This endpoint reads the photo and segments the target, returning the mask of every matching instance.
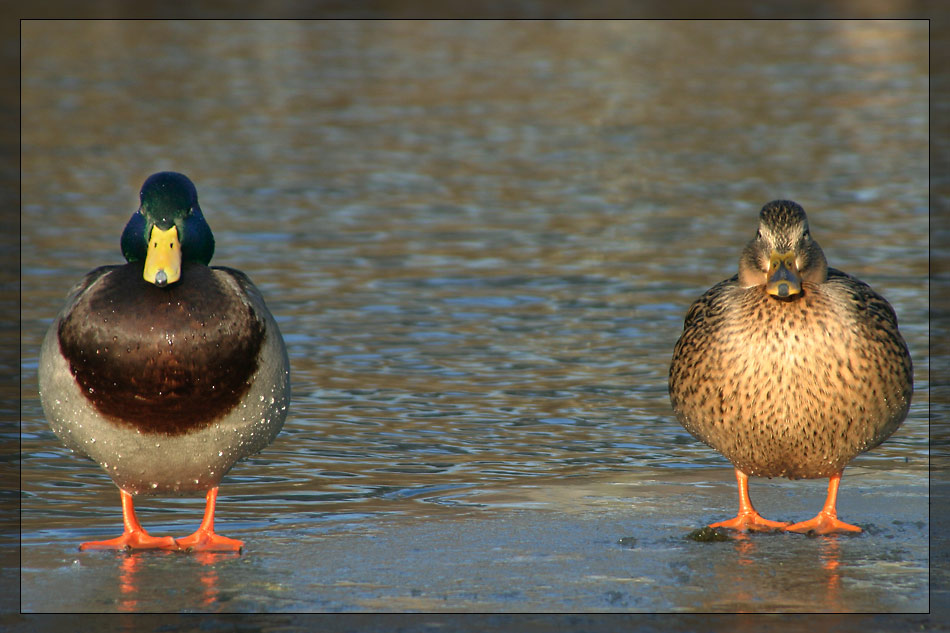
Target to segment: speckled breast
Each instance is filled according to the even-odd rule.
[[[760,288],[730,287],[710,305],[705,318],[687,326],[674,352],[670,381],[671,400],[680,423],[694,436],[718,450],[743,472],[754,476],[801,478],[827,477],[840,470],[857,455],[879,444],[897,429],[908,410],[911,387],[911,370],[908,352],[896,329],[877,327],[856,311],[833,285],[805,285],[803,294],[788,301],[771,297]]]

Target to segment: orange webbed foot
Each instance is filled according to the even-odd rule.
[[[784,522],[767,520],[754,510],[751,511],[739,512],[735,518],[710,524],[709,528],[722,528],[740,531],[765,532],[781,531],[789,526],[791,522]]]
[[[837,518],[836,507],[837,494],[841,478],[841,471],[832,475],[829,479],[828,492],[825,503],[821,511],[812,519],[787,526],[786,531],[824,535],[839,533],[859,533],[863,530],[857,526],[842,522]]]
[[[151,536],[143,530],[125,531],[121,536],[110,540],[84,542],[78,547],[81,551],[93,549],[100,550],[140,550],[149,549],[178,550],[179,546],[174,538],[170,536],[158,537]]]
[[[214,532],[214,517],[218,488],[214,487],[209,489],[206,498],[206,505],[203,520],[197,531],[186,537],[177,540],[178,545],[183,549],[198,552],[242,552],[243,542],[239,540],[233,539],[219,535]]]
[[[226,537],[207,530],[199,528],[194,534],[176,540],[178,547],[184,550],[196,552],[241,552],[243,548],[243,541]]]
[[[111,550],[136,550],[151,549],[178,550],[179,548],[174,538],[170,536],[162,537],[154,537],[148,534],[138,521],[134,509],[133,497],[127,491],[120,489],[120,495],[123,514],[124,533],[117,538],[101,541],[92,541],[83,543],[78,547],[81,551],[90,549]]]
[[[741,531],[763,532],[782,531],[790,522],[771,521],[762,517],[755,509],[749,496],[748,483],[748,475],[736,467],[735,474],[737,480],[739,496],[739,510],[735,518],[710,524],[709,528],[723,528]]]
[[[787,526],[784,530],[799,533],[811,533],[819,535],[824,535],[840,533],[859,533],[863,531],[860,527],[840,521],[834,514],[822,511],[814,518]]]

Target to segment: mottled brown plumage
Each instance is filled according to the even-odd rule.
[[[907,414],[912,392],[912,364],[892,307],[864,282],[828,266],[819,245],[811,238],[804,210],[792,201],[773,201],[761,209],[759,231],[741,253],[739,274],[712,287],[693,304],[685,319],[684,332],[674,348],[669,384],[671,402],[679,422],[693,435],[721,453],[735,465],[742,495],[744,476],[803,478],[831,478],[835,493],[840,472],[855,456],[880,444],[898,428]],[[822,526],[797,524],[788,529],[808,528],[827,532]],[[739,518],[753,507],[742,498]],[[754,528],[747,520],[726,527]]]

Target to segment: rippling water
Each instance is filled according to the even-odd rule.
[[[119,524],[118,495],[98,468],[63,449],[44,422],[34,386],[41,337],[72,284],[95,265],[120,262],[118,239],[144,177],[163,168],[185,172],[193,179],[218,244],[214,264],[240,267],[259,285],[283,332],[292,362],[293,402],[284,431],[270,448],[234,468],[221,489],[246,522],[428,512],[429,505],[492,507],[505,485],[572,477],[625,476],[653,467],[672,481],[704,468],[714,477],[730,477],[725,459],[692,439],[674,420],[666,393],[668,363],[690,301],[734,271],[762,203],[784,196],[802,203],[831,264],[866,279],[893,303],[915,360],[916,392],[908,422],[889,442],[854,463],[865,469],[927,474],[927,84],[926,23],[752,22],[736,30],[722,22],[467,23],[305,22],[44,22],[24,25],[23,86],[22,345],[23,543],[68,543]],[[192,522],[197,512],[193,499],[147,503],[173,521]]]

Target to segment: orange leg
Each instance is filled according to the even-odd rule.
[[[166,549],[177,550],[178,546],[173,537],[153,537],[146,532],[139,523],[135,514],[132,496],[125,491],[120,489],[121,502],[123,513],[124,533],[120,536],[113,539],[102,541],[92,541],[83,543],[79,546],[79,550],[96,549],[126,549],[130,550],[141,549]]]
[[[244,542],[219,535],[214,532],[214,516],[218,487],[212,487],[206,495],[206,506],[203,520],[197,531],[191,535],[177,540],[178,546],[191,551],[241,551]]]
[[[748,476],[737,468],[735,472],[738,485],[740,504],[737,516],[732,519],[715,523],[709,525],[710,529],[719,527],[743,531],[770,531],[784,528],[790,524],[786,522],[771,521],[762,517],[753,507],[748,490]]]
[[[785,530],[801,533],[811,532],[822,535],[843,532],[852,532],[856,533],[862,531],[860,527],[842,522],[837,518],[836,507],[837,493],[842,473],[838,472],[830,477],[827,497],[823,509],[812,519],[790,525]]]

